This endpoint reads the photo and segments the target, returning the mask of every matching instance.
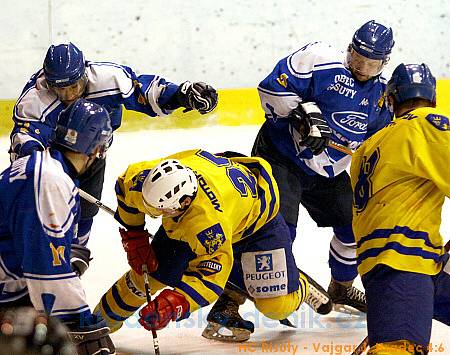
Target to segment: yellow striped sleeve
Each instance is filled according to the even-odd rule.
[[[125,227],[130,228],[143,227],[145,224],[145,213],[140,212],[138,208],[129,202],[131,200],[129,194],[137,194],[140,192],[131,191],[125,186],[124,181],[124,177],[123,175],[118,178],[116,183],[115,190],[117,198],[118,205],[117,210],[115,216],[118,221]]]

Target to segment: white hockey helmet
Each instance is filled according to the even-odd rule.
[[[173,211],[181,208],[181,199],[185,196],[194,196],[198,188],[198,182],[196,177],[191,169],[183,165],[177,159],[168,159],[162,161],[150,171],[143,183],[142,192],[144,206],[151,215],[155,217],[161,215],[166,211]]]

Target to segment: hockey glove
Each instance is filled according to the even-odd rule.
[[[178,90],[175,95],[177,96],[180,106],[187,108],[182,112],[186,112],[194,109],[198,111],[202,114],[210,113],[217,105],[218,101],[218,95],[215,89],[211,86],[205,83],[201,82],[197,82],[193,83],[186,81],[180,85]]]
[[[1,345],[0,354],[59,354],[76,355],[76,350],[67,333],[68,329],[57,317],[49,317],[43,314],[39,313],[32,307],[22,307],[18,308],[4,309],[0,311],[0,343]]]
[[[299,144],[310,148],[314,155],[318,155],[322,153],[328,144],[332,134],[331,130],[317,105],[313,102],[300,103],[297,108],[291,111],[289,117],[295,130],[300,134],[301,140]]]
[[[75,244],[71,244],[70,260],[70,264],[72,269],[79,277],[83,275],[86,270],[88,269],[91,258],[90,257],[91,251],[86,247],[81,245]]]
[[[115,347],[109,335],[110,329],[106,324],[104,320],[92,325],[79,327],[71,330],[67,333],[72,341],[76,345],[78,355],[97,355],[115,354]]]
[[[143,275],[142,266],[146,264],[149,272],[151,273],[157,270],[158,264],[156,256],[152,247],[151,247],[149,239],[152,236],[145,230],[126,230],[120,227],[119,231],[122,239],[122,244],[124,249],[127,254],[128,263],[133,270],[140,275]]]
[[[189,311],[190,307],[189,303],[183,295],[173,290],[165,289],[151,302],[141,309],[139,313],[140,318],[139,323],[147,330],[160,330],[167,326],[170,321],[177,321],[189,317]]]
[[[22,157],[30,155],[35,151],[42,151],[46,149],[40,142],[36,140],[31,138],[23,142],[18,142],[19,139],[13,138],[13,141],[9,151],[10,155],[10,160],[13,161]],[[16,137],[17,135],[13,136]]]

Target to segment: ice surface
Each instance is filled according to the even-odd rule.
[[[241,309],[241,314],[255,323],[256,329],[249,342],[240,345],[218,343],[202,338],[201,333],[206,323],[206,316],[210,307],[195,313],[190,318],[179,323],[172,323],[168,328],[158,332],[161,354],[266,354],[271,353],[302,354],[350,354],[349,347],[356,346],[366,335],[365,322],[364,317],[345,315],[334,312],[326,316],[319,316],[303,305],[293,320],[298,325],[298,329],[286,328],[256,312],[252,304],[248,301]],[[187,130],[143,131],[132,133],[116,133],[113,144],[108,153],[106,174],[102,201],[115,209],[116,204],[114,190],[115,179],[123,172],[130,163],[156,158],[187,149],[201,148],[214,152],[232,150],[249,154],[259,126],[245,126],[231,127],[216,126],[212,127]],[[94,258],[89,269],[82,279],[90,305],[94,307],[102,295],[128,268],[125,254],[122,249],[116,223],[108,214],[100,211],[95,220],[89,244]],[[326,287],[329,281],[328,254],[328,245],[332,234],[329,228],[317,228],[304,209],[300,210],[298,235],[294,245],[294,252],[298,266]],[[151,333],[144,330],[138,325],[136,317],[132,317],[119,331],[112,335],[119,350],[134,354],[153,354],[153,346]],[[449,328],[434,321],[432,335],[433,353],[450,354],[450,345]],[[447,199],[443,214],[443,223],[441,231],[445,238],[450,238],[450,207]],[[0,138],[0,171],[8,165],[7,149],[8,143],[6,138]],[[150,221],[149,228],[153,232],[157,227],[157,223]]]

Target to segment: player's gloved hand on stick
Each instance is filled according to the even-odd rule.
[[[67,333],[72,341],[76,346],[78,355],[100,355],[115,354],[115,347],[109,335],[110,329],[103,320],[98,319],[97,322],[91,325],[85,325],[78,327],[70,327],[70,331]]]
[[[150,239],[151,235],[145,230],[130,230],[128,231],[120,227],[119,230],[122,240],[123,247],[127,254],[128,263],[132,269],[140,275],[143,275],[142,266],[146,263],[149,272],[151,273],[157,270],[158,262],[153,249],[150,244]]]
[[[170,321],[177,321],[189,317],[189,311],[190,307],[189,303],[183,295],[175,291],[176,290],[165,289],[151,302],[141,309],[139,313],[140,317],[139,322],[146,330],[160,330],[167,326]]]
[[[217,105],[218,101],[218,95],[215,89],[211,86],[205,83],[201,82],[197,82],[193,83],[186,81],[180,85],[178,90],[176,94],[180,105],[181,106],[187,108],[183,111],[186,112],[194,109],[198,111],[202,114],[210,113]]]
[[[91,251],[86,247],[81,245],[75,244],[71,244],[70,260],[71,268],[78,276],[82,276],[89,266],[90,260],[93,260],[90,257]]]
[[[300,134],[302,140],[299,144],[309,147],[314,155],[318,155],[322,153],[327,146],[331,137],[332,133],[330,128],[317,105],[313,102],[307,102],[297,105],[299,106],[290,112],[289,117],[294,127]]]

